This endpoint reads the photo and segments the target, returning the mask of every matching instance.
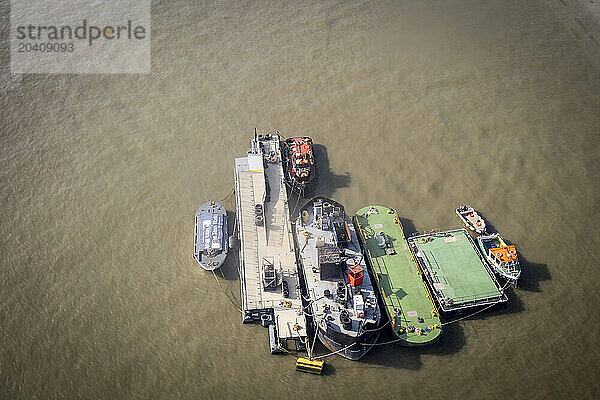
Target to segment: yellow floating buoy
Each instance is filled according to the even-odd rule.
[[[304,223],[308,222],[309,218],[310,218],[309,213],[305,210],[303,210],[302,215],[302,220]]]
[[[306,372],[314,374],[321,374],[324,366],[324,361],[314,360],[309,360],[309,359],[301,357],[297,359],[296,366],[296,370],[303,372]]]

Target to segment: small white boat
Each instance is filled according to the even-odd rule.
[[[456,209],[456,212],[459,217],[469,229],[479,234],[484,234],[486,231],[486,226],[485,222],[481,216],[470,206],[462,205]]]
[[[214,270],[220,267],[223,263],[226,257],[228,251],[227,232],[227,218],[226,211],[223,206],[218,203],[213,201],[209,201],[201,206],[196,212],[195,221],[194,258],[204,270]]]
[[[477,237],[478,244],[486,259],[490,265],[497,273],[516,285],[521,273],[521,269],[515,245],[507,245],[499,234],[494,233],[489,235],[485,235]]]

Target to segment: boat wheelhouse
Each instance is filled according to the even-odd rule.
[[[286,159],[285,163],[286,177],[289,184],[295,189],[302,191],[308,188],[312,184],[316,177],[316,168],[313,147],[313,143],[311,137],[295,137],[284,140],[284,155]]]
[[[478,244],[486,259],[495,272],[516,285],[521,273],[521,268],[518,257],[516,246],[512,245],[507,245],[499,234],[496,233],[487,235],[477,237]]]

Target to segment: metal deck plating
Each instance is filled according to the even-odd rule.
[[[288,201],[281,159],[279,135],[256,135],[247,156],[235,159],[235,183],[240,245],[240,271],[242,306],[245,322],[260,320],[269,327],[272,352],[279,352],[281,347],[285,348],[292,347],[289,342],[293,342],[297,350],[303,348],[306,335],[306,320],[303,313],[300,287],[289,214]]]
[[[398,215],[390,208],[378,206],[366,206],[356,212],[355,221],[359,231],[359,237],[363,246],[376,283],[383,306],[387,313],[393,331],[401,344],[411,346],[428,344],[437,340],[441,332],[441,325],[437,310],[426,285],[421,276],[421,272],[407,243]]]
[[[444,313],[500,303],[507,301],[507,297],[475,244],[465,229],[455,229],[442,232],[434,232],[411,237],[408,242],[412,249],[435,298]]]
[[[301,209],[300,216],[296,223],[296,235],[301,265],[308,296],[306,308],[312,315],[317,335],[322,343],[330,350],[352,360],[357,360],[369,351],[377,340],[379,335],[378,325],[380,320],[380,313],[375,292],[366,269],[365,261],[359,246],[355,230],[342,205],[332,200],[319,196],[310,201]],[[348,269],[353,268],[350,272],[356,271],[357,280],[350,281]]]

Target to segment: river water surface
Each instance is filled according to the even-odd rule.
[[[152,73],[148,75],[9,75],[7,52],[2,52],[0,127],[0,397],[10,399],[53,398],[198,398],[347,399],[352,397],[409,399],[516,398],[531,399],[598,398],[600,392],[598,292],[600,244],[600,71],[569,29],[562,24],[545,1],[421,1],[226,2],[158,1],[152,6]],[[474,205],[506,239],[517,244],[524,264],[521,288],[509,291],[510,306],[448,326],[439,343],[419,350],[391,345],[376,348],[358,363],[331,356],[324,377],[294,372],[294,357],[269,355],[267,330],[258,325],[241,325],[241,315],[222,292],[221,286],[240,301],[235,254],[224,264],[219,282],[192,260],[194,212],[202,202],[225,197],[232,189],[234,158],[245,155],[254,127],[288,136],[310,135],[319,146],[320,183],[317,191],[339,200],[351,212],[371,202],[396,208],[408,231],[458,225],[454,208],[462,202]],[[2,24],[7,23],[8,5],[2,5]]]

